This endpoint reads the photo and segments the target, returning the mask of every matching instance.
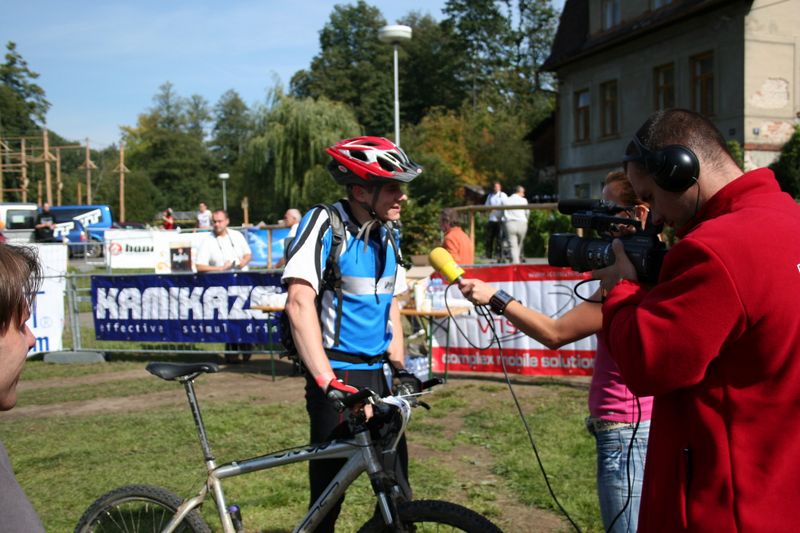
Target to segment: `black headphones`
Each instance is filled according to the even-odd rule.
[[[637,162],[643,165],[649,174],[651,174],[655,182],[661,189],[671,192],[683,192],[696,183],[699,176],[699,161],[692,150],[682,145],[669,145],[660,150],[653,151],[644,146],[637,134],[631,139],[638,151],[638,155],[624,155],[623,162]]]

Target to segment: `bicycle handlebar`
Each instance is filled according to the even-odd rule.
[[[357,392],[349,395],[342,399],[341,402],[345,408],[351,408],[360,403],[362,403],[369,398],[377,396],[375,392],[368,388],[363,388]]]
[[[355,406],[368,400],[373,398],[373,402],[380,400],[380,396],[370,389],[368,388],[363,388],[357,392],[347,396],[340,401],[345,408],[351,409]],[[442,378],[432,378],[421,383],[421,390],[426,390],[443,383]]]

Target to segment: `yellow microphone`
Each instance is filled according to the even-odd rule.
[[[451,283],[456,282],[465,272],[455,261],[451,254],[445,249],[441,247],[436,247],[429,254],[429,259],[432,266],[435,270],[441,274]]]

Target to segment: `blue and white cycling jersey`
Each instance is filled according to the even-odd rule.
[[[384,227],[380,228],[379,235],[369,237],[365,248],[364,240],[354,238],[359,226],[343,200],[333,205],[341,216],[347,234],[340,248],[339,264],[342,286],[342,312],[339,335],[339,344],[335,345],[338,303],[334,291],[326,290],[321,294],[320,311],[323,345],[325,349],[360,357],[370,358],[384,354],[392,340],[392,325],[390,319],[390,308],[393,297],[407,290],[404,267],[397,264],[397,255]],[[290,246],[290,258],[281,277],[284,282],[291,278],[306,280],[319,294],[322,276],[332,243],[332,233],[327,212],[323,209],[315,209],[306,213]],[[334,369],[381,369],[381,361],[370,364],[337,361],[330,361]]]

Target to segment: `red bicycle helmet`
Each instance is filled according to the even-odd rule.
[[[422,167],[410,160],[403,150],[387,139],[380,137],[362,136],[340,141],[325,150],[333,159],[328,166],[329,171],[336,182],[342,185],[367,185],[397,181],[406,183],[411,181],[422,172]]]

